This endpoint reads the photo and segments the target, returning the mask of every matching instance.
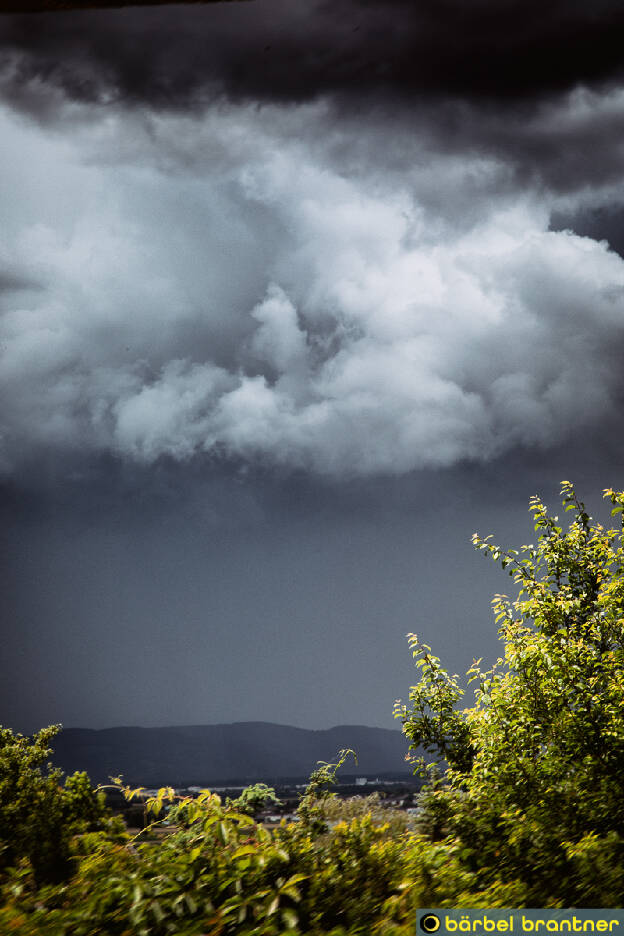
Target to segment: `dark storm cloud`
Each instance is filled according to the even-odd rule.
[[[623,74],[624,10],[614,1],[590,5],[557,1],[546,9],[534,2],[424,2],[343,0],[339,3],[256,0],[248,2],[0,17],[0,42],[3,52],[0,86],[4,102],[44,123],[61,126],[81,119],[75,103],[96,105],[102,117],[121,107],[200,114],[219,101],[299,105],[321,99],[331,102],[331,120],[325,121],[321,133],[334,137],[342,126],[353,151],[361,125],[377,126],[378,146],[367,135],[360,158],[406,167],[414,154],[405,137],[419,137],[434,159],[436,153],[484,154],[505,161],[513,186],[540,185],[563,193],[619,180],[624,111],[619,85]]]
[[[590,4],[560,0],[549,4],[512,0],[464,3],[460,0],[392,0],[291,3],[284,0],[257,0],[251,3],[74,13],[3,18],[0,27],[4,46],[18,54],[14,91],[26,81],[40,81],[58,86],[71,98],[94,101],[113,97],[148,105],[186,106],[205,96],[223,93],[235,100],[305,101],[321,95],[345,94],[356,98],[382,92],[412,100],[435,94],[510,102],[568,90],[576,85],[609,83],[621,76],[624,15],[621,5],[611,0]]]

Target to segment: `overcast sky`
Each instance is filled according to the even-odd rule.
[[[604,486],[622,487],[624,383],[624,11],[619,3],[428,0],[253,0],[231,3],[0,17],[0,472],[3,656],[0,722],[25,732],[55,721],[69,726],[156,725],[262,719],[318,729],[346,722],[392,726],[392,704],[416,678],[404,634],[417,631],[454,671],[498,652],[489,599],[511,582],[471,549],[470,534],[493,532],[503,545],[519,545],[532,537],[526,502],[538,492],[556,507],[559,481],[570,478],[594,511]]]

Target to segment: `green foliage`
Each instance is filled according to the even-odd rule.
[[[233,800],[228,800],[227,804],[235,811],[256,817],[264,808],[270,805],[278,804],[279,801],[275,794],[275,790],[263,783],[256,783],[245,788],[239,797]]]
[[[0,727],[0,871],[13,865],[20,859],[28,859],[38,881],[60,880],[70,872],[70,847],[72,836],[84,831],[101,827],[108,820],[102,795],[93,789],[85,773],[77,773],[63,781],[62,771],[49,768],[48,759],[52,753],[49,744],[61,726],[50,726],[29,738]]]
[[[0,911],[0,933],[19,923],[19,933],[41,936],[150,936],[214,934],[300,934],[386,932],[412,932],[411,905],[402,898],[409,856],[404,835],[390,838],[365,815],[337,825],[321,836],[302,823],[285,823],[271,833],[248,816],[235,812],[207,790],[192,801],[194,816],[188,827],[157,840],[115,843],[99,832],[78,839],[76,874],[61,886],[36,888],[27,869],[18,869],[7,879]],[[168,797],[164,793],[160,803],[165,807]]]
[[[608,877],[622,876],[624,813],[621,779],[624,768],[624,552],[621,527],[607,529],[591,519],[568,481],[562,484],[563,508],[572,515],[566,531],[536,496],[529,502],[539,542],[508,552],[475,534],[473,545],[507,569],[520,590],[515,600],[497,594],[492,602],[505,654],[485,671],[476,659],[467,674],[474,687],[474,706],[457,709],[462,692],[455,676],[449,676],[428,648],[411,635],[409,641],[421,671],[421,681],[410,693],[411,708],[397,704],[395,711],[414,747],[421,744],[448,764],[445,787],[430,790],[425,801],[425,820],[438,836],[453,835],[461,845],[462,862],[487,886],[500,875],[517,882],[536,907],[554,899],[582,906],[589,900],[613,900],[614,887],[587,877],[587,853],[603,846],[619,865]],[[604,493],[613,505],[612,516],[622,517],[624,494],[608,490]]]
[[[300,802],[297,812],[298,817],[309,829],[319,832],[325,831],[326,825],[323,815],[323,807],[329,801],[336,797],[330,788],[337,783],[337,772],[349,756],[353,756],[357,764],[356,754],[350,749],[342,749],[338,755],[338,759],[335,763],[320,761],[316,769],[311,773],[308,784]]]

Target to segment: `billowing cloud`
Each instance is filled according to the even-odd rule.
[[[358,146],[341,151],[331,133],[319,141],[319,128],[332,127],[322,105],[284,110],[221,106],[193,119],[172,115],[147,118],[117,109],[106,125],[81,118],[60,137],[4,115],[6,229],[12,233],[0,257],[1,460],[5,475],[49,452],[77,458],[105,453],[147,465],[161,459],[225,459],[302,469],[330,477],[393,473],[493,458],[520,446],[550,447],[587,427],[616,419],[624,386],[618,357],[624,345],[624,261],[603,242],[548,228],[552,209],[574,202],[537,184],[511,185],[505,163],[479,154],[449,155],[415,139],[387,163],[357,157],[363,139],[378,148],[376,128],[362,126]],[[592,193],[585,188],[575,196],[579,204]]]

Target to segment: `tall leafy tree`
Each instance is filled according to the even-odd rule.
[[[516,598],[496,594],[492,605],[505,651],[492,667],[484,670],[476,659],[467,675],[474,688],[474,705],[460,708],[464,691],[457,678],[447,673],[436,656],[412,634],[409,639],[422,679],[410,692],[410,706],[397,705],[395,710],[413,747],[423,745],[446,770],[445,783],[430,783],[424,822],[431,834],[458,836],[468,866],[481,871],[485,884],[492,873],[525,882],[532,899],[589,899],[592,894],[578,864],[591,848],[610,854],[612,865],[624,869],[624,570],[622,519],[624,492],[604,491],[618,524],[607,528],[591,518],[569,482],[562,482],[563,509],[572,521],[565,530],[537,496],[530,501],[538,543],[506,550],[474,534],[474,546],[506,569],[518,587]]]
[[[61,728],[57,725],[42,729],[31,738],[16,734],[7,728],[0,728],[0,871],[16,864],[23,859],[28,859],[39,881],[62,880],[70,871],[71,840],[74,835],[92,829],[102,828],[107,822],[108,812],[105,807],[103,795],[94,790],[86,774],[80,772],[64,779],[61,771],[51,767],[48,762],[51,754],[50,742]]]

